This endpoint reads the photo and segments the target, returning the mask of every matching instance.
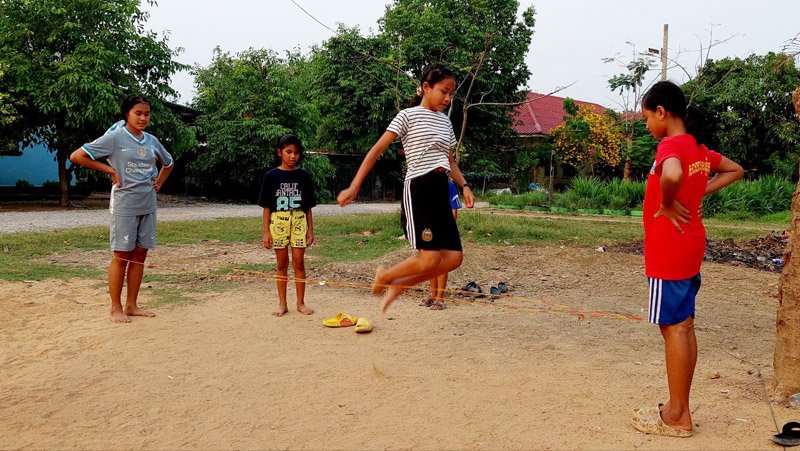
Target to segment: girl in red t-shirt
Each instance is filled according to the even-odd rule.
[[[642,108],[648,129],[656,139],[661,139],[646,187],[643,218],[645,235],[645,270],[649,284],[649,298],[648,321],[659,325],[664,339],[669,396],[668,402],[651,408],[640,408],[634,412],[633,426],[641,432],[678,437],[691,437],[693,424],[690,416],[689,397],[697,356],[697,346],[694,328],[695,298],[701,283],[700,268],[705,248],[705,231],[702,221],[702,197],[742,178],[743,170],[741,166],[697,142],[696,112],[687,112],[687,104],[681,88],[666,80],[654,85],[643,97]]]

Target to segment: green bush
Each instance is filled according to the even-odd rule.
[[[302,168],[310,174],[314,182],[317,201],[320,203],[330,202],[333,198],[333,193],[329,190],[330,182],[336,174],[336,169],[331,163],[327,156],[319,154],[307,154],[303,156]]]
[[[704,198],[703,205],[705,218],[720,215],[727,219],[748,220],[763,217],[788,211],[791,206],[791,199],[795,188],[792,182],[777,176],[766,176],[755,180],[738,182]],[[620,180],[602,181],[595,177],[580,177],[574,179],[564,193],[554,195],[553,206],[575,209],[620,209],[641,210],[646,186],[646,182],[624,182]],[[487,199],[490,203],[520,206],[547,206],[547,194],[543,192],[535,192],[517,196],[511,194],[491,196]]]
[[[791,199],[795,188],[791,181],[775,176],[765,176],[755,180],[738,182],[712,194],[704,199],[704,216],[709,217],[724,213],[743,212],[750,213],[756,217],[760,217],[789,210],[791,206]]]
[[[547,192],[537,191],[517,195],[509,194],[491,194],[486,196],[485,199],[492,204],[497,205],[510,205],[519,207],[530,206],[534,206],[539,207],[548,205],[548,196]]]

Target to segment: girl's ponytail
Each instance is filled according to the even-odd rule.
[[[421,104],[422,98],[422,88],[421,84],[417,87],[415,95],[412,99],[408,101],[407,107],[413,107],[418,106]]]
[[[698,108],[690,104],[686,109],[686,114],[684,118],[684,124],[688,133],[694,137],[698,144],[708,144],[711,138],[704,115]]]

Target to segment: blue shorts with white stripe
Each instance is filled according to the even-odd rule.
[[[648,278],[649,292],[648,322],[661,325],[672,325],[680,323],[695,315],[695,299],[701,285],[701,276],[698,272],[696,276],[683,280],[669,280],[653,278]]]

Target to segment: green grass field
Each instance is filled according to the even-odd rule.
[[[594,221],[566,215],[555,218],[532,214],[507,215],[475,210],[462,212],[458,221],[463,241],[484,245],[564,245],[584,247],[625,243],[642,239],[642,228],[640,220],[628,219],[618,222]],[[42,261],[48,254],[107,249],[107,227],[95,227],[44,232],[7,234],[0,235],[0,279],[8,281],[81,278],[97,277],[96,265],[76,266],[55,265]],[[370,260],[405,246],[397,214],[368,215],[318,217],[315,221],[315,233],[318,243],[314,255],[323,265],[330,262]],[[159,224],[159,245],[193,245],[207,240],[248,243],[261,247],[261,218],[234,218],[203,221],[169,222]],[[756,221],[743,221],[738,218],[715,218],[707,221],[708,234],[711,239],[732,238],[738,240],[749,239],[765,235],[771,230],[784,230],[789,224],[789,215],[781,214]],[[251,265],[240,269],[267,271],[273,269],[269,265]]]

